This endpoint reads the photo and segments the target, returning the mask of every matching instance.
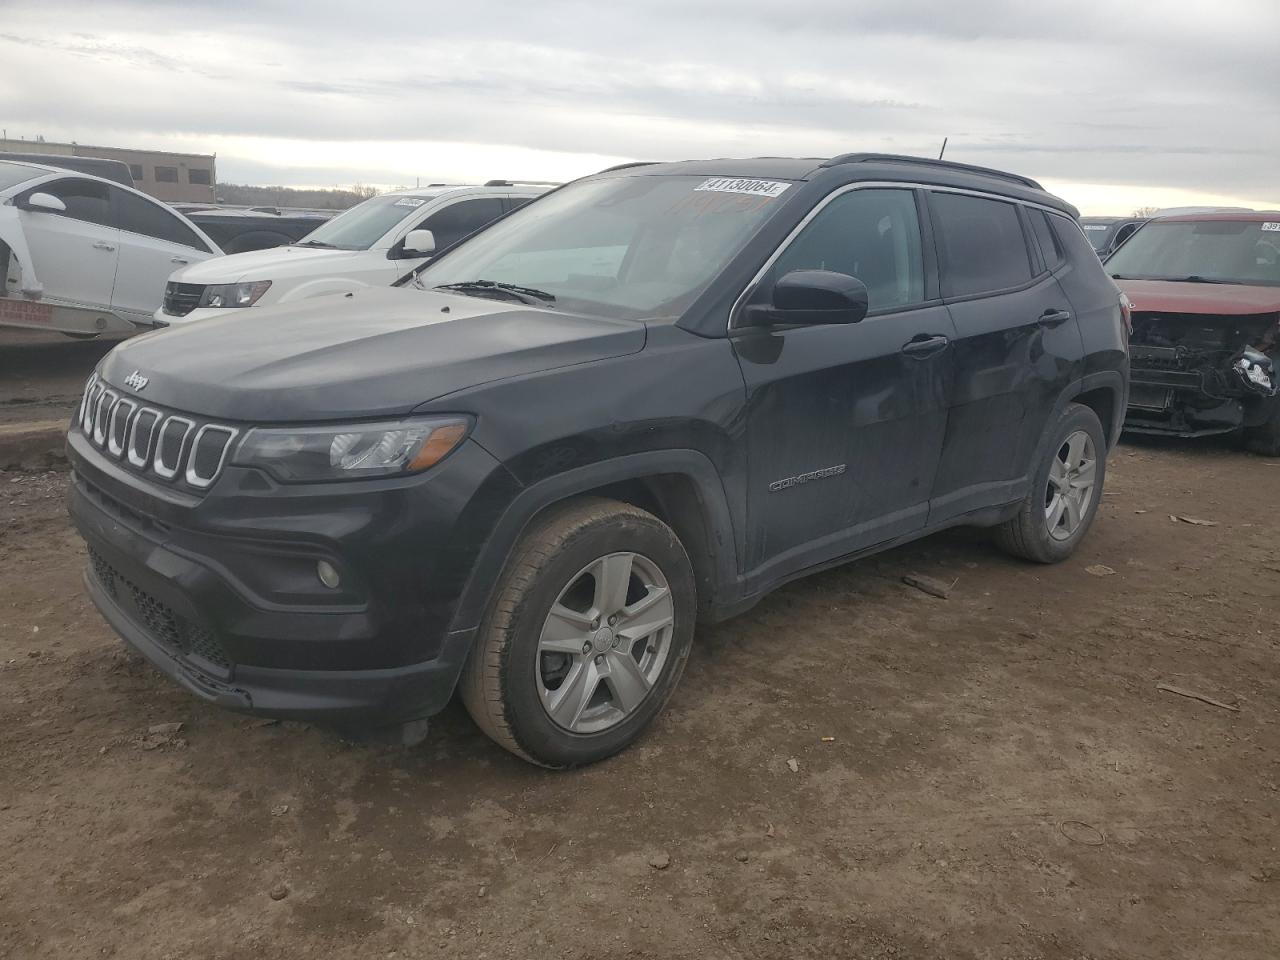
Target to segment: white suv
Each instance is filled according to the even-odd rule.
[[[389,286],[427,260],[430,255],[487,226],[490,222],[547,191],[551,185],[491,181],[483,186],[433,187],[387,193],[362,202],[325,223],[293,245],[224,256],[175,271],[166,286],[163,305],[153,314],[156,325],[179,325],[218,316],[238,308],[285,303],[320,296],[346,293],[367,286]]]

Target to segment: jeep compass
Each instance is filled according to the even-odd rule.
[[[988,526],[1014,555],[1045,564],[1069,557],[1094,522],[1126,403],[1128,366],[1122,298],[1079,228],[1076,211],[1027,178],[955,163],[853,153],[828,160],[760,159],[622,165],[552,191],[439,256],[396,289],[372,289],[136,337],[109,353],[88,384],[67,441],[74,472],[70,509],[89,547],[88,593],[122,639],[197,697],[232,709],[351,726],[397,725],[410,742],[456,692],[483,730],[509,751],[548,768],[584,764],[620,751],[649,725],[675,690],[698,622],[728,618],[794,578],[960,524]]]

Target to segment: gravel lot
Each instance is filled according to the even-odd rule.
[[[83,549],[65,517],[62,474],[0,472],[0,957],[23,958],[477,957],[880,958],[1273,958],[1280,954],[1280,640],[1279,465],[1218,444],[1125,444],[1114,454],[1103,512],[1079,555],[1057,568],[1029,566],[1003,557],[977,531],[956,531],[788,586],[740,618],[699,632],[688,669],[667,713],[635,749],[588,770],[552,775],[519,762],[485,740],[455,705],[416,749],[346,743],[324,730],[248,719],[200,705],[126,653],[81,593]],[[102,344],[56,344],[72,357],[36,345],[71,402]],[[54,410],[48,387],[8,380],[25,345],[0,344],[3,400],[24,394]],[[912,572],[955,583],[949,600],[935,599],[901,583]],[[1234,710],[1158,690],[1161,682],[1211,697]],[[1213,527],[1169,520],[1171,514],[1213,521]]]

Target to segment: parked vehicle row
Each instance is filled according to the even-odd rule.
[[[118,345],[94,372],[69,435],[72,516],[89,547],[88,591],[122,638],[196,697],[237,710],[350,725],[397,724],[410,742],[457,691],[485,733],[519,757],[557,769],[602,759],[630,744],[657,716],[679,681],[697,623],[733,616],[788,580],[958,524],[992,527],[1007,551],[1043,564],[1070,557],[1094,522],[1129,391],[1124,302],[1079,227],[1076,210],[1027,178],[942,161],[854,153],[826,161],[765,159],[622,165],[561,187],[464,240],[427,219],[405,221],[398,196],[326,224],[329,257],[380,250],[407,270],[397,289],[368,288],[180,326]],[[209,283],[278,281],[248,271],[207,277]]]

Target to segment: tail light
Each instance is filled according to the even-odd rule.
[[[1125,293],[1121,293],[1119,301],[1123,322],[1127,337],[1131,336],[1133,331],[1132,316],[1133,304]]]

